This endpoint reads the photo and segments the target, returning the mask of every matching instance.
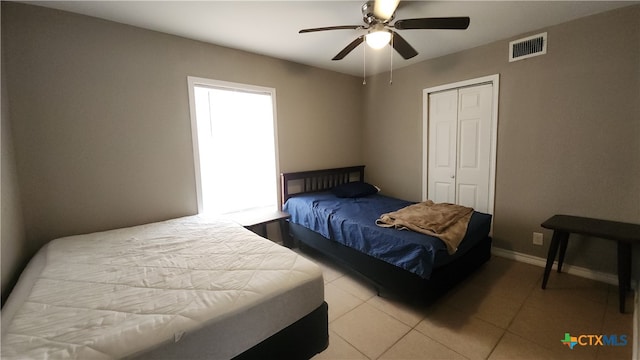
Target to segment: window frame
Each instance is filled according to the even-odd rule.
[[[279,184],[280,165],[279,164],[279,151],[277,111],[276,88],[218,80],[191,76],[187,76],[188,91],[190,115],[192,147],[193,155],[197,205],[198,214],[202,214],[204,208],[201,176],[200,157],[197,121],[194,88],[196,86],[207,87],[219,89],[228,89],[234,91],[240,91],[253,93],[268,94],[271,96],[272,105],[274,153],[275,158],[276,204],[278,210],[281,210],[281,192]]]

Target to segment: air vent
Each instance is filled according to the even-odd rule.
[[[520,39],[513,41],[509,43],[509,61],[511,62],[536,56],[546,54],[547,44],[547,32]]]

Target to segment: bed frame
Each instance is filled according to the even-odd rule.
[[[426,280],[417,275],[338,243],[295,223],[290,223],[290,234],[295,244],[303,250],[309,250],[316,251],[358,274],[373,285],[379,294],[388,297],[398,297],[404,299],[421,302],[432,302],[458,283],[472,274],[490,258],[491,245],[492,239],[488,236],[465,253],[459,255],[456,259],[445,265],[433,269],[430,279]],[[357,166],[281,174],[282,200],[283,204],[291,197],[304,193],[326,191],[337,185],[355,181],[364,181],[364,165]]]
[[[328,304],[324,301],[323,304],[297,321],[236,356],[232,360],[294,359],[310,359],[327,348],[329,344],[328,325]],[[220,346],[219,344],[212,343],[206,332],[194,332],[180,341],[180,347],[176,348],[170,343],[129,359],[142,360],[160,360],[196,358],[205,359],[208,353],[208,349]],[[187,354],[183,353],[183,349],[199,349]]]
[[[296,322],[232,359],[237,360],[286,359],[309,359],[326,349],[329,345],[328,324],[328,306],[325,301],[320,307]]]
[[[291,197],[304,193],[327,191],[334,187],[345,183],[357,181],[364,181],[364,165],[357,166],[309,171],[286,173],[281,173],[282,206]]]

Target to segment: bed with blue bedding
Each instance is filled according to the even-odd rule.
[[[364,182],[364,166],[351,167],[282,174],[283,210],[290,214],[290,235],[301,248],[310,248],[320,252],[365,277],[384,295],[407,297],[422,300],[433,300],[462,280],[470,275],[490,257],[491,239],[489,235],[491,226],[491,215],[473,211],[465,235],[454,254],[449,254],[445,243],[438,238],[412,231],[378,226],[375,222],[381,215],[407,207],[414,203],[374,193],[364,193],[358,196],[340,197],[332,190],[348,184]]]

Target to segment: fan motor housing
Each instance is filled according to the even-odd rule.
[[[368,1],[362,5],[362,9],[363,21],[368,25],[373,25],[379,23],[387,23],[394,19],[395,13],[389,19],[385,20],[380,19],[376,18],[374,14],[374,10],[375,2],[373,1]]]

